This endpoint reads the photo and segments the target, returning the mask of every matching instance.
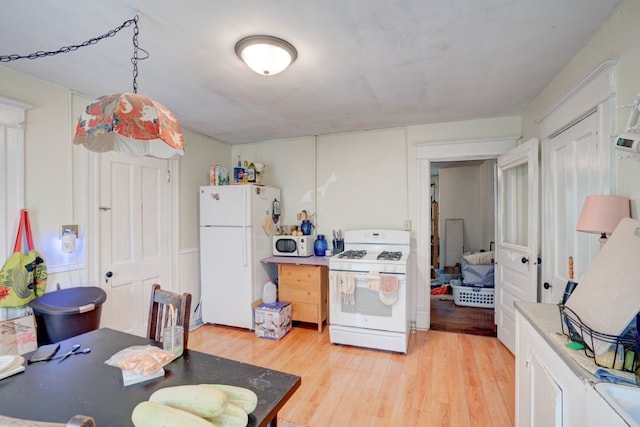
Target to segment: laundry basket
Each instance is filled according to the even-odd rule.
[[[494,297],[494,288],[490,288],[459,285],[451,285],[454,298],[454,303],[459,306],[466,306],[487,308],[491,308],[495,306]]]

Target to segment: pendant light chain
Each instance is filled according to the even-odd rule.
[[[137,94],[138,60],[143,60],[149,58],[149,53],[138,45],[138,39],[139,31],[138,22],[139,18],[137,14],[135,17],[124,22],[124,23],[102,35],[90,39],[80,44],[61,47],[57,50],[53,51],[39,51],[25,55],[14,54],[6,55],[0,55],[0,63],[23,59],[36,59],[75,51],[80,48],[96,44],[103,39],[115,36],[121,30],[132,25],[134,26],[133,43],[134,49],[131,61],[133,65],[133,92]],[[140,57],[138,53],[140,51],[144,52],[144,56]]]
[[[138,17],[137,14],[133,20],[134,25],[133,44],[134,48],[133,55],[131,59],[133,66],[133,93],[137,94],[138,84],[137,85],[138,69],[138,60],[143,60],[149,58],[149,53],[144,49],[139,47],[138,40],[139,31],[138,22]],[[144,56],[140,57],[138,53],[140,51],[144,52]]]

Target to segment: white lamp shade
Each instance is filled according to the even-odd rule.
[[[623,218],[630,218],[630,202],[627,197],[611,195],[591,195],[586,197],[582,211],[576,227],[576,231],[601,234],[611,234],[615,229]]]
[[[236,45],[235,50],[237,55],[255,72],[262,75],[275,75],[285,70],[297,57],[297,52],[293,46],[284,40],[269,36],[250,36],[239,41]]]

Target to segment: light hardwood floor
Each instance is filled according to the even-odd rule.
[[[279,413],[278,418],[314,427],[409,426],[513,426],[515,413],[515,358],[496,338],[435,331],[421,331],[411,334],[408,355],[330,344],[328,327],[320,335],[313,325],[296,325],[280,342],[258,338],[250,331],[223,326],[205,325],[190,332],[189,348],[211,354],[297,375],[302,378],[302,385]]]

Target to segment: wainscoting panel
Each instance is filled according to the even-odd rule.
[[[176,292],[180,293],[187,292],[192,294],[191,319],[190,330],[202,324],[200,306],[200,300],[201,296],[200,287],[200,275],[199,252],[198,248],[184,249],[179,252],[179,277],[176,286]]]

